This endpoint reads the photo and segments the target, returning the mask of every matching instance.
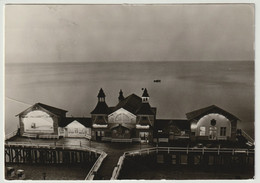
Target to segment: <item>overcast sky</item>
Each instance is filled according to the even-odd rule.
[[[5,9],[5,56],[6,62],[66,62],[123,61],[186,61],[201,60],[205,61],[212,60],[254,60],[254,6],[247,4],[237,4],[235,5],[227,4],[225,5],[108,5],[7,5]]]

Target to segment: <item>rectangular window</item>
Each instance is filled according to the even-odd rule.
[[[101,131],[101,136],[105,136],[105,132],[103,131]]]
[[[97,131],[97,136],[99,136],[100,138],[101,134],[100,131]]]
[[[226,127],[221,127],[220,130],[220,136],[226,136]]]
[[[36,124],[34,123],[32,123],[31,126],[31,128],[36,128]]]
[[[200,136],[205,136],[206,134],[206,127],[202,126],[200,128]]]

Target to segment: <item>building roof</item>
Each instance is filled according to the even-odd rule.
[[[167,129],[172,125],[173,125],[180,129],[181,130],[190,130],[190,124],[188,120],[184,119],[158,119],[155,121],[155,125],[154,125],[156,130],[161,129]]]
[[[74,121],[78,121],[80,123],[84,126],[88,128],[92,128],[91,127],[92,122],[91,124],[91,118],[87,117],[68,117],[64,118],[64,119],[60,121],[59,126],[61,127],[65,127],[69,124]]]
[[[149,97],[149,95],[146,88],[145,88],[143,93],[142,96],[143,97]]]
[[[105,116],[96,116],[98,117],[94,117],[94,119],[92,119],[93,124],[106,125],[108,122]]]
[[[21,115],[26,112],[29,111],[38,106],[56,115],[61,116],[65,116],[65,115],[67,111],[62,109],[51,106],[41,103],[37,103],[33,105],[20,113],[15,116],[17,116]]]
[[[105,95],[103,90],[102,87],[99,91],[98,96],[96,96],[100,98],[101,97],[105,97]]]
[[[132,113],[133,114],[140,114],[151,115],[155,115],[156,113],[156,108],[152,108],[149,103],[142,103],[142,98],[134,94],[132,94],[120,101],[119,102],[114,108],[109,108],[112,109],[110,112],[111,113],[121,108],[123,108],[128,111]]]
[[[140,107],[137,111],[136,114],[153,115],[155,114],[151,107],[149,103],[142,103]]]
[[[106,102],[98,102],[95,108],[91,113],[92,114],[109,114],[110,113],[110,109],[107,105]]]
[[[140,107],[142,103],[142,99],[138,96],[134,94],[132,94],[130,95],[121,101],[119,101],[119,103],[115,106],[113,111],[115,111],[121,108],[123,108],[128,111],[134,114],[136,114],[136,112]]]
[[[148,125],[152,126],[152,124],[149,118],[150,117],[141,117],[141,118],[137,123],[137,124],[142,125]]]
[[[239,120],[239,118],[238,118],[232,114],[226,111],[215,105],[212,105],[210,106],[196,110],[192,111],[193,112],[186,113],[187,119],[189,120],[201,118],[203,116],[210,113],[218,113],[222,114],[228,118],[230,119],[234,119]]]

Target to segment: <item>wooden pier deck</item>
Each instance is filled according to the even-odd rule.
[[[119,178],[122,169],[124,165],[124,161],[127,157],[144,156],[148,156],[152,154],[156,156],[157,163],[166,163],[178,165],[187,165],[201,164],[204,166],[213,165],[217,166],[223,164],[224,161],[231,163],[231,164],[236,161],[239,161],[240,165],[244,164],[246,165],[250,164],[250,166],[254,167],[254,156],[255,152],[254,149],[244,149],[222,148],[193,148],[186,147],[188,148],[178,147],[155,147],[153,148],[148,148],[125,152],[119,159],[117,164],[114,169],[112,175],[111,180],[115,180]]]

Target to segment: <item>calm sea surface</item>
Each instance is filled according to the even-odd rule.
[[[52,64],[48,63],[40,64],[6,64],[5,69],[5,116],[5,132],[8,133],[16,129],[18,124],[18,118],[14,116],[21,112],[36,102],[40,102],[67,110],[67,116],[87,117],[94,108],[97,102],[97,95],[100,88],[102,87],[106,95],[106,101],[109,106],[113,106],[117,104],[119,90],[122,89],[125,97],[133,93],[141,96],[142,92],[141,88],[147,88],[150,96],[150,104],[157,108],[157,118],[185,118],[185,113],[214,104],[226,110],[241,119],[238,126],[244,129],[252,136],[254,136],[254,62],[248,62],[243,62],[130,62],[118,63],[114,62],[110,63],[72,63]],[[162,83],[154,83],[154,79],[160,79]]]

